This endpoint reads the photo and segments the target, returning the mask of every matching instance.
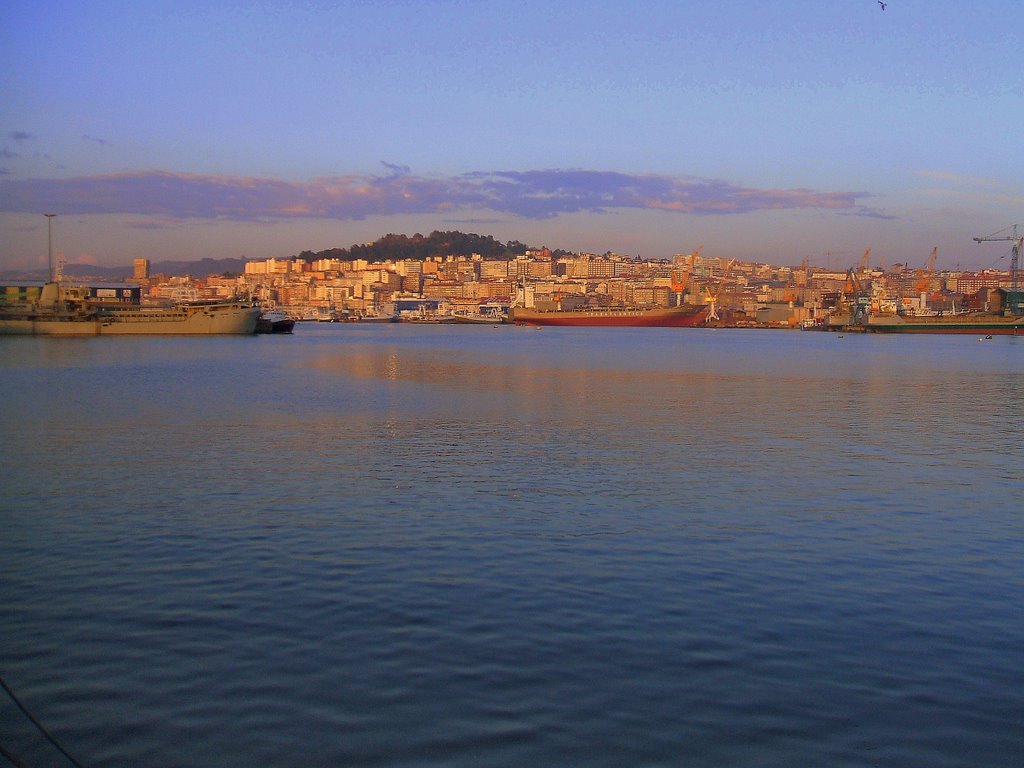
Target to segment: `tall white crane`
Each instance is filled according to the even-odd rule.
[[[1015,315],[1020,313],[1021,300],[1018,287],[1018,271],[1020,251],[1024,248],[1024,237],[1018,231],[1019,225],[1015,224],[990,235],[972,238],[979,243],[990,241],[1012,241],[1010,272],[1011,284],[1011,290],[1009,304]]]

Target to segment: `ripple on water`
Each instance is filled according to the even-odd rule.
[[[1019,597],[1023,592],[1020,461],[1007,447],[1024,407],[1020,357],[953,340],[847,338],[824,334],[611,332],[304,328],[284,344],[94,340],[68,348],[35,339],[7,350],[0,464],[5,466],[0,594],[7,615],[2,650],[5,677],[86,765],[855,765],[1014,766],[1024,763]],[[0,710],[0,740],[35,765],[53,762],[46,745]]]

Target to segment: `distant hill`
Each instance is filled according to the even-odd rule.
[[[164,261],[151,264],[150,271],[151,275],[183,276],[188,275],[199,278],[227,273],[243,273],[246,260],[234,258],[216,259],[205,258],[197,261]],[[132,278],[133,273],[132,265],[110,267],[82,264],[66,264],[63,269],[65,276],[77,279],[89,279],[114,282]],[[13,280],[46,280],[46,270],[20,271],[9,270],[0,273],[0,280],[7,282]]]
[[[348,248],[333,248],[317,252],[303,251],[295,257],[307,261],[323,259],[355,260],[360,259],[370,262],[405,260],[424,260],[432,257],[480,255],[488,259],[513,259],[535,248],[517,241],[501,242],[488,235],[481,235],[456,231],[434,231],[428,237],[418,233],[412,236],[388,234],[372,243],[352,246]],[[563,251],[553,251],[555,256],[567,253]]]
[[[480,255],[488,259],[512,259],[536,248],[517,241],[500,242],[491,236],[455,231],[434,231],[428,237],[418,233],[411,236],[388,234],[369,244],[356,244],[346,248],[333,248],[317,252],[304,251],[292,257],[309,261],[324,259],[354,260],[360,259],[372,262],[403,260],[424,260],[431,257]],[[150,275],[189,276],[199,278],[227,273],[243,274],[247,259],[230,258],[220,259],[205,258],[197,261],[167,261],[151,263]],[[109,267],[80,264],[66,264],[63,271],[68,277],[113,282],[131,278],[133,273],[132,265]],[[15,280],[46,280],[46,270],[22,271],[0,271],[0,281],[7,282]],[[555,258],[571,253],[563,250],[551,250]]]
[[[164,274],[172,276],[179,276],[190,275],[194,277],[206,277],[212,275],[220,275],[226,273],[244,274],[246,259],[231,258],[217,259],[206,258],[198,261],[167,261],[151,264],[150,271],[151,275]],[[130,277],[133,273],[130,267],[125,274]]]

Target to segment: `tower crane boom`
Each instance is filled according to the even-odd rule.
[[[1018,285],[1018,273],[1020,252],[1024,246],[1024,235],[1019,234],[1020,225],[1015,224],[991,235],[976,237],[972,238],[978,243],[993,241],[1012,241],[1010,270],[1011,286],[1011,297],[1009,303],[1014,314],[1019,314],[1021,302]]]
[[[859,272],[863,274],[868,270],[869,264],[870,255],[873,247],[868,247],[865,251],[862,257],[859,267]]]
[[[736,260],[732,259],[727,264],[723,271],[720,279],[716,285],[714,291],[712,292],[710,285],[705,287],[709,309],[707,320],[716,320],[720,319],[717,311],[717,306],[718,296],[722,287],[729,275]]]
[[[915,284],[916,293],[921,294],[929,291],[931,286],[931,281],[934,271],[937,254],[937,247],[933,247],[926,268],[917,270],[917,278]]]

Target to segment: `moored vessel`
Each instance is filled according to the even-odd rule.
[[[1024,335],[1024,317],[969,312],[950,314],[915,316],[871,314],[864,327],[868,332],[888,333],[988,334],[1007,335]]]
[[[499,325],[505,322],[504,318],[499,316],[492,316],[476,314],[455,314],[451,316],[455,323],[463,324],[484,325]]]
[[[454,322],[462,324],[472,324],[499,325],[506,322],[506,316],[499,311],[478,312],[459,311],[451,313],[451,317]]]
[[[361,323],[394,323],[398,322],[398,318],[394,315],[378,314],[362,314],[350,318],[348,322]]]
[[[608,327],[695,327],[704,325],[708,316],[709,307],[705,305],[683,305],[678,307],[636,308],[583,308],[571,310],[542,311],[516,306],[509,310],[509,321],[518,325],[540,325],[585,327],[589,326]]]
[[[283,310],[274,309],[272,310],[263,310],[258,317],[255,326],[255,333],[265,334],[269,333],[278,334],[289,334],[293,332],[296,321],[287,315]]]
[[[83,287],[65,285],[57,280],[45,282],[36,297],[10,303],[0,303],[0,335],[44,335],[67,336],[106,335],[253,335],[260,310],[246,301],[226,300],[181,302],[167,306],[152,307],[132,304],[102,306],[88,301],[87,291]]]

